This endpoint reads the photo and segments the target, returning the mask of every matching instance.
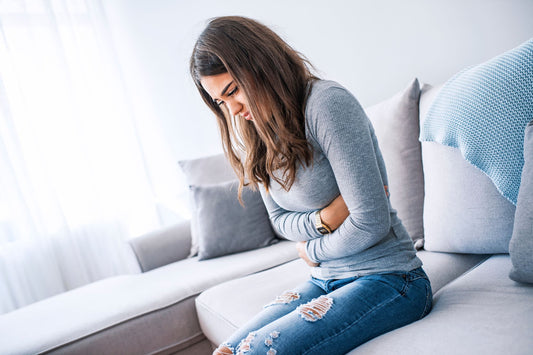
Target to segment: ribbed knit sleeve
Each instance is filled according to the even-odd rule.
[[[364,111],[354,96],[341,86],[331,86],[313,93],[313,99],[308,102],[306,118],[310,133],[331,165],[339,190],[349,210],[349,216],[340,227],[331,234],[307,241],[307,252],[310,259],[316,262],[341,258],[358,253],[378,243],[389,233],[391,226],[389,204],[377,158],[371,125]],[[316,181],[317,189],[328,181]]]
[[[260,186],[260,191],[274,229],[286,239],[294,241],[305,241],[322,236],[315,227],[315,211],[303,212],[299,212],[289,211],[280,207],[266,191],[263,186]]]

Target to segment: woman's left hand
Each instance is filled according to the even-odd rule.
[[[298,256],[304,260],[309,266],[313,267],[317,267],[319,264],[314,262],[310,260],[306,252],[306,241],[301,241],[303,242],[298,242],[296,243],[296,247],[298,251]]]

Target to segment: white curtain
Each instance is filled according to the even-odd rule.
[[[0,0],[0,313],[4,313],[58,293],[113,275],[140,272],[127,240],[170,222],[161,215],[174,210],[178,221],[183,193],[177,171],[154,118],[135,111],[137,97],[130,98],[121,73],[120,60],[114,50],[112,35],[100,0],[40,0],[12,1]]]

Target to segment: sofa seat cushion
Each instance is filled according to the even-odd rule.
[[[223,283],[205,291],[196,299],[196,304],[200,325],[207,338],[215,345],[222,343],[230,334],[261,310],[263,306],[269,303],[284,291],[289,290],[296,285],[306,281],[310,276],[309,268],[302,260],[298,259],[272,269]],[[434,253],[420,250],[417,254],[424,263],[424,267],[431,281],[434,292],[464,273],[482,261],[486,259],[486,255],[477,255],[442,253]]]
[[[132,354],[137,353],[151,353],[164,349],[178,351],[203,339],[196,316],[194,301],[195,296],[207,288],[222,282],[276,266],[296,258],[297,254],[293,242],[283,241],[268,247],[199,262],[196,258],[190,258],[164,266],[142,274],[126,275],[105,279],[30,305],[0,316],[1,352],[8,354],[33,354],[48,351],[55,353]]]
[[[449,283],[477,265],[485,261],[491,255],[473,254],[460,254],[433,252],[422,250],[417,253],[417,256],[423,261],[423,267],[431,282],[432,290],[434,295],[442,288]]]
[[[366,343],[350,353],[350,355],[367,354],[385,354],[389,353],[410,355],[423,354],[469,354],[530,354],[533,347],[533,287],[510,280],[507,275],[512,263],[508,255],[502,254],[493,256],[468,273],[442,288],[435,296],[433,309],[429,315],[420,321],[381,336]]]

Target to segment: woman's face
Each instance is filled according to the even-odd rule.
[[[202,77],[200,81],[202,86],[207,92],[215,103],[218,105],[225,105],[232,116],[240,116],[247,120],[252,120],[252,116],[249,110],[248,104],[244,93],[237,85],[232,76],[228,72],[220,74]]]

